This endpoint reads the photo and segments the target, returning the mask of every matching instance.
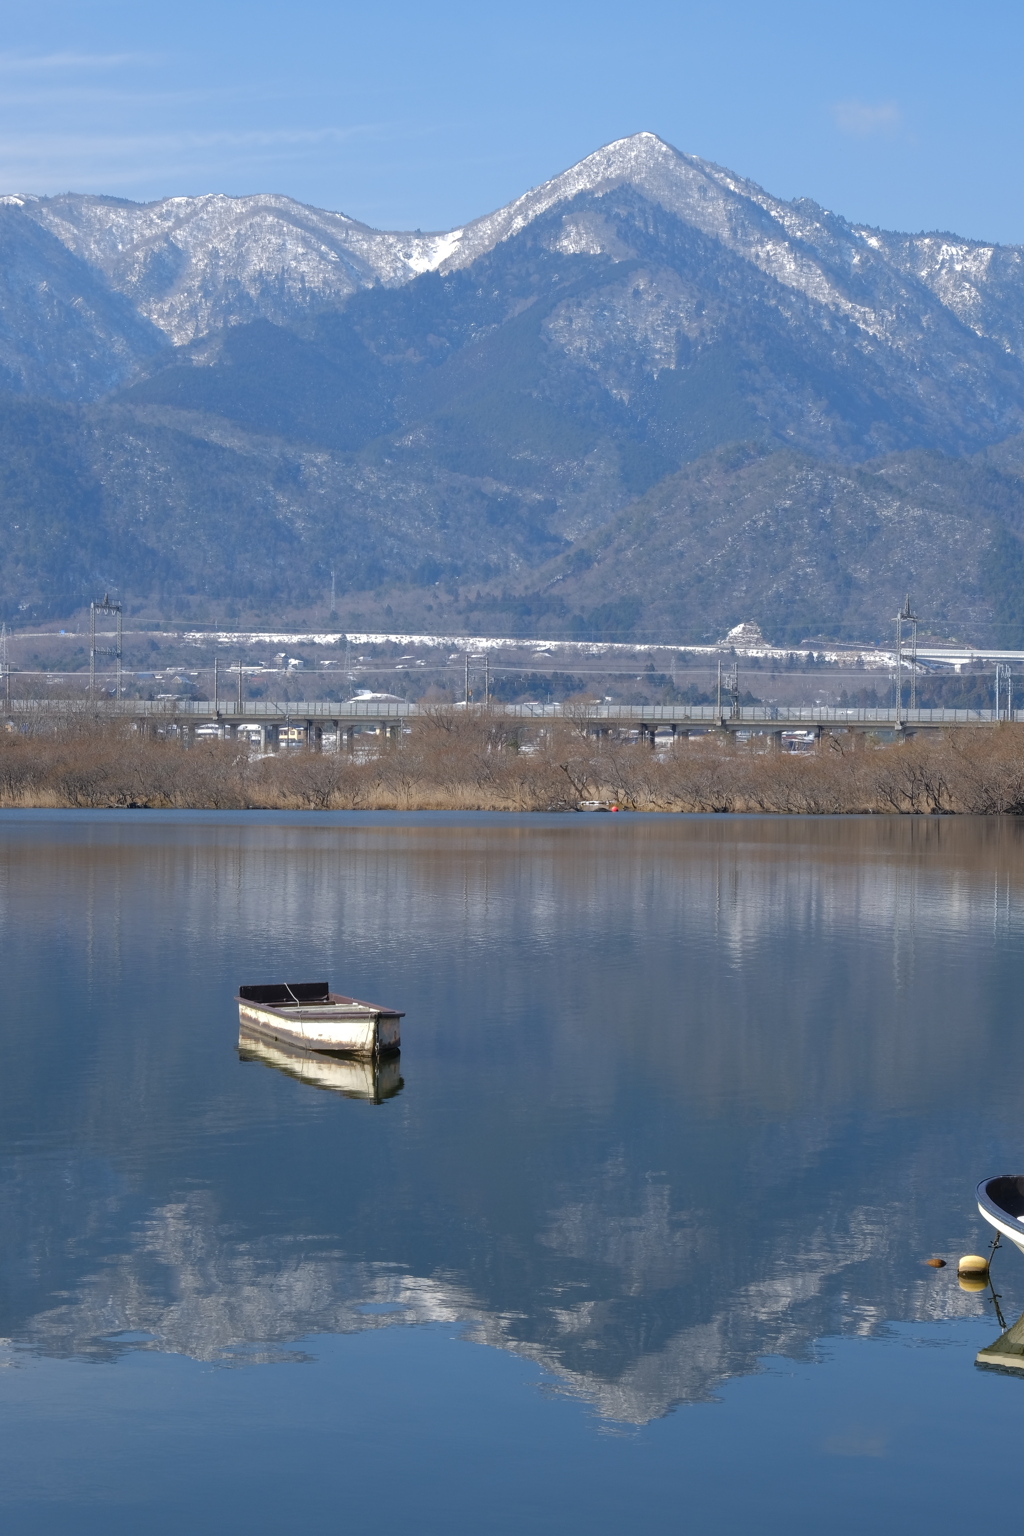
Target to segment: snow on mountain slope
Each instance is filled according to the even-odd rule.
[[[343,301],[362,287],[400,285],[427,271],[462,269],[549,212],[585,197],[592,206],[583,223],[569,210],[556,248],[621,258],[631,253],[619,233],[603,232],[592,202],[625,186],[819,306],[862,339],[902,351],[911,365],[931,351],[943,317],[992,342],[1003,352],[1024,360],[1024,263],[1021,252],[945,236],[905,236],[856,227],[807,200],[783,201],[717,165],[679,152],[652,133],[639,133],[608,145],[493,213],[447,233],[379,232],[343,214],[312,208],[280,195],[175,197],[149,204],[75,194],[7,199],[97,271],[176,344],[190,342],[224,326],[262,318],[286,324],[313,306]]]
[[[60,238],[69,249],[102,272],[111,286],[124,294],[176,344],[184,344],[222,326],[261,318],[285,322],[313,304],[343,300],[356,290],[378,283],[402,283],[438,264],[451,248],[452,235],[382,234],[341,214],[311,208],[280,195],[177,197],[146,205],[108,198],[69,194],[57,197],[19,199],[26,213]]]
[[[996,342],[1006,351],[1024,358],[1024,252],[1021,248],[993,245],[940,233],[911,236],[860,228],[857,235],[884,253],[890,263],[928,288],[964,325]]]
[[[1019,249],[993,247],[945,236],[902,236],[856,227],[805,198],[790,202],[776,199],[755,184],[712,163],[679,152],[652,133],[640,133],[608,145],[502,209],[466,226],[451,252],[438,263],[441,271],[464,265],[548,211],[585,193],[601,194],[626,184],[688,225],[717,240],[774,279],[826,307],[870,337],[904,346],[922,338],[931,296],[962,324],[1024,359],[1024,262]],[[595,255],[603,246],[591,237],[584,247]],[[563,250],[582,249],[569,232]]]
[[[111,290],[94,268],[76,257],[40,225],[20,217],[18,207],[0,205],[0,390],[78,400],[92,399],[122,384],[141,362],[167,345],[164,339],[122,295]]]

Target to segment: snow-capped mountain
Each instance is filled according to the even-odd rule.
[[[753,616],[777,634],[800,624],[865,633],[909,587],[954,624],[1018,623],[1012,593],[1024,563],[1024,491],[1012,438],[1024,432],[1024,269],[1021,251],[940,234],[906,235],[857,226],[807,200],[785,201],[646,132],[611,144],[501,209],[447,233],[385,232],[281,196],[173,198],[145,205],[97,196],[8,196],[0,207],[0,448],[7,452],[10,534],[0,553],[0,606],[43,614],[110,585],[150,593],[228,589],[246,604],[300,603],[311,571],[333,570],[339,592],[393,594],[415,625],[426,625],[444,583],[448,627],[511,611],[553,633],[682,625],[702,634]],[[375,627],[374,598],[365,596],[357,627]]]
[[[1024,357],[1024,276],[1020,251],[944,236],[899,236],[851,225],[807,200],[785,202],[713,163],[681,153],[650,132],[615,141],[505,207],[453,231],[437,233],[377,231],[340,213],[316,209],[279,195],[174,197],[147,204],[76,194],[45,198],[11,194],[3,201],[21,209],[98,272],[176,345],[193,340],[220,326],[260,318],[287,322],[313,303],[342,301],[361,287],[402,284],[427,271],[450,271],[466,266],[552,209],[585,195],[599,196],[624,185],[869,336],[897,340],[922,318],[907,311],[907,286],[919,286],[979,336],[991,337],[1013,354]],[[560,248],[599,255],[608,240],[594,220],[568,220]]]
[[[401,283],[439,264],[451,247],[453,237],[380,233],[342,214],[311,208],[286,197],[273,195],[176,197],[145,205],[109,198],[68,194],[50,198],[7,198],[103,276],[175,344],[191,341],[221,326],[263,317],[278,322],[293,318],[312,304],[342,301],[357,290],[378,283]]]

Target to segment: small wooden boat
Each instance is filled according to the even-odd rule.
[[[241,985],[237,996],[240,1028],[272,1043],[278,1042],[319,1053],[372,1056],[398,1051],[400,1047],[399,1022],[404,1013],[330,992],[328,983]]]
[[[978,1209],[985,1220],[998,1232],[1006,1237],[1024,1252],[1024,1176],[1003,1175],[986,1179],[977,1186],[977,1197]]]
[[[399,1052],[375,1057],[333,1054],[293,1046],[281,1041],[273,1043],[243,1027],[239,1032],[238,1049],[242,1061],[257,1061],[310,1086],[349,1098],[379,1104],[397,1095],[404,1085],[401,1073]]]

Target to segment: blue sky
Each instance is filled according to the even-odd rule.
[[[809,196],[850,218],[902,229],[941,228],[985,239],[1024,242],[1024,5],[997,3],[759,0],[656,0],[627,7],[596,0],[519,0],[514,4],[376,2],[186,0],[173,6],[140,0],[37,0],[0,6],[0,190],[47,192],[74,189],[145,199],[180,193],[277,191],[390,228],[448,228],[498,206],[612,139],[642,129],[750,177],[780,196]]]

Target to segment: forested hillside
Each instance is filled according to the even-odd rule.
[[[14,621],[62,616],[107,589],[147,616],[321,613],[333,584],[339,625],[402,624],[563,635],[700,639],[749,617],[775,638],[879,635],[906,589],[936,630],[1024,644],[1019,575],[1024,571],[1024,288],[1018,252],[861,229],[806,202],[784,204],[728,173],[640,134],[608,148],[502,211],[450,235],[390,235],[280,199],[195,199],[143,206],[112,199],[9,199],[0,212],[0,330],[3,533],[0,543],[0,613]]]

